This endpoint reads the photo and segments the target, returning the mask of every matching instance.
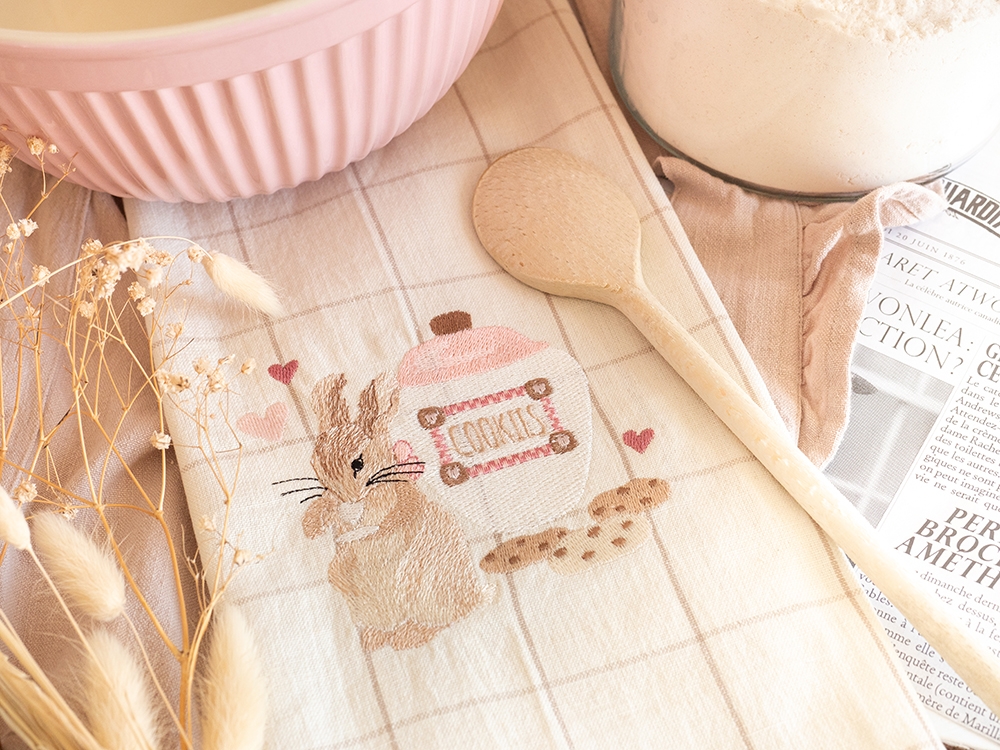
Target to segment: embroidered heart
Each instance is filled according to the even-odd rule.
[[[624,443],[642,455],[648,447],[655,434],[653,428],[645,428],[639,433],[633,430],[629,430],[622,434],[622,438]]]
[[[420,463],[409,442],[405,440],[399,440],[393,446],[393,451],[397,466],[408,471],[403,477],[411,481],[415,481],[424,473],[424,465]]]
[[[272,364],[267,369],[269,375],[276,380],[286,385],[290,383],[296,372],[299,366],[298,360],[292,360],[284,364]]]
[[[245,433],[274,442],[281,438],[286,421],[288,408],[284,402],[276,402],[268,406],[263,416],[252,412],[243,415],[237,421],[237,427]]]

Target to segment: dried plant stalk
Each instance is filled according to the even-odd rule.
[[[154,248],[146,238],[110,243],[87,239],[76,258],[52,269],[28,256],[25,241],[45,225],[36,212],[62,179],[41,178],[41,191],[35,204],[9,201],[3,191],[5,177],[13,168],[13,148],[0,142],[0,213],[7,212],[5,238],[0,240],[0,480],[20,482],[10,494],[0,489],[0,563],[15,550],[26,550],[55,594],[88,664],[90,685],[100,678],[129,695],[124,704],[141,729],[115,745],[109,732],[96,741],[31,657],[0,608],[0,640],[15,658],[0,669],[0,717],[21,733],[32,748],[156,747],[155,722],[140,717],[168,715],[181,750],[193,750],[193,700],[201,646],[227,587],[238,567],[261,557],[238,548],[228,533],[243,447],[228,416],[229,377],[249,374],[253,364],[232,367],[228,352],[212,363],[203,358],[193,363],[181,357],[192,341],[183,338],[185,303],[171,304],[200,265],[219,291],[271,316],[282,311],[276,294],[261,277],[231,257],[207,251],[182,238],[153,238],[189,248],[176,254]],[[190,421],[194,435],[183,448],[199,453],[214,476],[224,513],[217,527],[213,525],[212,576],[175,539],[168,513],[167,453],[176,447],[164,417],[169,405],[175,418]],[[246,750],[262,746],[265,701],[256,657],[233,672],[231,659],[220,658],[215,684],[233,690],[242,708],[208,688],[209,704],[220,707],[206,737],[218,737],[216,747]],[[131,568],[116,533],[129,533],[125,517],[156,529],[151,538],[172,573],[168,581],[177,608],[179,635],[162,623],[152,603],[165,598],[150,595]],[[126,652],[115,656],[101,635],[86,637],[76,615],[106,621],[122,615],[127,600],[145,620],[145,635],[128,619],[157,690],[148,713],[140,704],[142,670]],[[133,410],[153,419],[140,423],[160,476],[130,466],[127,456],[135,453]],[[252,638],[223,615],[212,649],[252,651]],[[173,658],[181,678],[176,695],[168,696],[153,669],[150,655],[161,648]],[[43,172],[57,147],[31,135],[24,143]],[[88,706],[87,715],[96,728],[116,722],[111,706]],[[49,416],[51,373],[66,374],[69,382],[61,384],[58,412]],[[190,617],[183,579],[187,572],[194,581],[199,609]],[[95,522],[95,542],[67,520],[79,514]],[[81,478],[83,489],[63,485],[62,476]],[[108,696],[107,689],[93,689],[88,692]]]
[[[159,745],[160,725],[155,707],[153,691],[149,678],[126,647],[106,630],[97,630],[88,637],[90,647],[81,676],[81,686],[84,714],[94,737],[108,750],[155,750]]]
[[[253,635],[242,614],[233,606],[225,605],[217,612],[213,620],[211,639],[201,682],[201,713],[204,750],[260,750],[264,744],[267,702],[267,692]]]
[[[0,716],[30,748],[61,750],[104,750],[45,675],[6,617],[0,611],[0,641],[25,670],[19,669],[0,653]]]

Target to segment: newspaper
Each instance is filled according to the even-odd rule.
[[[968,627],[988,638],[1000,654],[1000,140],[998,136],[979,154],[942,181],[949,211],[929,221],[886,231],[880,261],[858,329],[851,366],[852,388],[849,420],[841,444],[824,471],[877,529],[882,539],[911,560],[914,568]],[[934,721],[944,739],[976,748],[1000,750],[1000,720],[984,706],[873,584],[859,571],[861,581],[923,703],[944,720]]]

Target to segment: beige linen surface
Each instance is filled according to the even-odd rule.
[[[881,188],[859,201],[818,206],[754,194],[716,178],[681,160],[671,157],[630,117],[627,118],[647,158],[671,184],[667,186],[672,204],[695,251],[759,369],[785,425],[814,463],[823,464],[833,453],[846,422],[849,403],[849,364],[856,328],[881,247],[883,228],[915,223],[943,211],[947,205],[933,190],[905,182]],[[573,0],[605,79],[611,84],[608,49],[608,32],[612,0]]]
[[[36,453],[39,426],[50,431],[73,405],[66,359],[59,355],[59,341],[44,341],[38,365],[43,379],[44,405],[40,416],[34,397],[36,367],[29,356],[22,361],[20,412],[0,472],[0,480],[8,491],[29,478],[24,471],[32,468],[43,477],[54,471],[61,486],[84,497],[91,497],[90,477],[75,440],[64,438],[65,428],[48,447],[48,453]],[[41,666],[53,677],[60,688],[73,692],[78,682],[73,675],[81,664],[80,645],[59,607],[27,556],[8,548],[0,566],[0,604]],[[27,244],[28,262],[55,269],[77,256],[84,239],[98,237],[109,243],[127,237],[125,219],[111,196],[90,191],[65,182],[53,192],[34,216],[39,226]],[[162,529],[144,514],[112,510],[108,511],[125,558],[167,635],[179,640],[181,625],[169,556],[156,553],[164,549]],[[157,495],[161,480],[160,453],[149,444],[149,435],[159,424],[156,402],[147,391],[135,401],[116,444],[120,454],[152,497]],[[87,429],[86,436],[95,471],[104,469],[103,486],[105,502],[143,505],[122,465],[113,459],[104,467],[107,444],[95,430]],[[178,665],[159,638],[140,604],[130,595],[125,609],[147,645],[149,657],[165,690],[175,696],[179,679]],[[43,188],[42,174],[16,162],[12,173],[4,176],[3,197],[12,216],[23,218],[39,199]],[[165,520],[175,540],[193,538],[176,461],[169,455],[165,476],[166,495]],[[13,384],[17,381],[16,331],[9,324],[1,328],[3,377],[6,390],[5,417],[11,421]],[[139,391],[138,373],[120,349],[108,348],[105,362],[123,388],[130,372],[133,391]],[[51,511],[62,499],[37,480],[33,482],[48,503],[34,502],[24,510],[29,515]],[[140,352],[145,338],[138,320],[123,315],[124,334]],[[120,618],[106,626],[132,649],[136,643],[126,620]],[[115,394],[106,389],[98,406],[112,418],[122,410]],[[0,746],[13,748],[23,746],[0,721]],[[73,274],[56,275],[48,288],[66,292]],[[90,530],[97,521],[95,514],[79,512],[75,518],[81,529]],[[115,305],[125,305],[127,285],[118,286]],[[195,604],[192,587],[184,591],[189,608]],[[26,263],[25,274],[30,280],[31,268]],[[84,617],[85,628],[95,625]]]
[[[338,174],[275,195],[217,205],[126,204],[132,235],[182,234],[247,262],[269,276],[284,294],[286,314],[266,321],[222,303],[204,282],[193,285],[185,330],[190,358],[255,357],[259,368],[236,382],[228,410],[243,446],[223,460],[228,471],[240,470],[230,528],[240,547],[265,558],[243,568],[229,592],[257,632],[270,686],[269,747],[294,750],[360,747],[452,747],[895,748],[940,747],[842,555],[619,314],[596,304],[543,296],[503,274],[479,245],[469,209],[476,181],[493,158],[527,144],[561,148],[593,162],[628,193],[642,218],[644,267],[650,286],[708,351],[773,413],[765,389],[601,75],[566,0],[508,0],[485,44],[459,81],[424,119],[386,147]],[[573,575],[562,576],[544,562],[501,575],[476,572],[487,600],[418,648],[365,650],[345,597],[327,578],[336,547],[331,534],[308,540],[302,525],[307,506],[274,482],[311,476],[310,458],[320,430],[309,400],[315,384],[331,373],[346,373],[347,402],[355,413],[360,390],[380,372],[395,373],[407,351],[433,342],[430,319],[455,309],[470,312],[473,326],[518,334],[571,354],[586,375],[593,430],[592,455],[578,508],[553,522],[585,529],[588,501],[635,478],[656,478],[671,484],[670,500],[641,516],[653,535],[631,553]],[[222,501],[185,420],[172,418],[171,425],[192,516],[222,517]],[[486,532],[455,514],[477,563],[504,536]],[[430,470],[412,485],[435,498]],[[203,555],[214,551],[212,535],[199,533]],[[504,498],[516,503],[519,487],[508,486]]]

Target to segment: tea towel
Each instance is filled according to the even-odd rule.
[[[619,313],[595,304],[543,295],[507,277],[481,248],[470,219],[473,189],[489,162],[513,149],[534,144],[563,149],[594,163],[629,194],[643,223],[642,258],[648,283],[686,328],[774,415],[766,390],[593,59],[573,12],[565,0],[508,0],[482,49],[447,95],[403,136],[342,172],[274,195],[216,205],[126,203],[132,235],[180,234],[251,264],[282,290],[286,312],[266,321],[225,304],[197,276],[188,293],[182,343],[189,361],[256,360],[257,368],[232,381],[213,445],[228,477],[237,477],[228,522],[245,561],[225,596],[242,609],[260,641],[270,688],[269,748],[453,747],[906,748],[940,748],[843,556]],[[216,559],[214,523],[225,515],[225,499],[188,420],[174,411],[169,421],[189,503],[204,560]]]

